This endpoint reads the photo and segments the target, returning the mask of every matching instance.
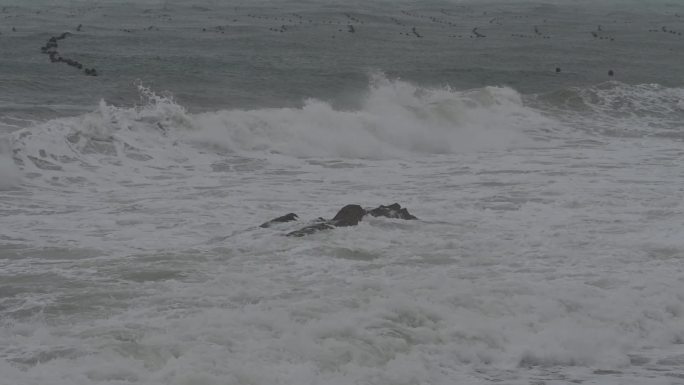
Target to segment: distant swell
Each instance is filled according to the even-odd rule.
[[[630,85],[614,81],[587,87],[573,87],[530,97],[531,105],[554,115],[569,125],[591,133],[610,136],[628,136],[636,137],[647,136],[684,138],[684,88],[670,88],[655,84]]]

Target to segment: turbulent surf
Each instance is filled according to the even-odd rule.
[[[683,7],[675,3],[601,2],[335,2],[264,1],[249,3],[168,0],[128,3],[116,1],[11,1],[1,8],[0,52],[0,95],[0,383],[14,384],[567,384],[680,384],[684,376],[684,288],[682,284],[684,175],[681,171],[684,138]],[[397,202],[410,211],[411,218],[368,215],[368,209]],[[331,218],[344,206],[361,210],[352,227]],[[290,212],[292,220],[270,222]],[[97,73],[76,68],[81,62]]]

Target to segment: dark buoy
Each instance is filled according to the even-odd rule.
[[[561,68],[560,67],[556,67],[555,71],[556,73],[560,73],[561,72]]]
[[[614,77],[614,72],[613,70],[609,70],[608,73],[608,75],[612,77],[613,75]]]

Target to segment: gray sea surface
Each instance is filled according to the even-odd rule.
[[[167,91],[192,111],[238,108],[298,106],[307,98],[316,98],[354,107],[368,82],[368,72],[382,71],[389,76],[427,86],[448,86],[459,89],[498,85],[511,86],[523,94],[542,93],[574,86],[587,86],[613,79],[630,84],[656,83],[667,87],[680,86],[683,80],[683,5],[676,2],[592,2],[586,1],[526,2],[339,2],[277,1],[273,2],[173,1],[49,1],[13,2],[5,0],[1,10],[0,51],[5,53],[0,60],[0,114],[19,117],[71,115],[92,107],[102,98],[116,105],[131,105],[137,101],[136,89],[130,85],[138,78],[158,90]],[[98,70],[100,76],[92,78],[62,63],[52,64],[40,50],[50,37],[66,32],[74,34],[59,42],[59,53]],[[473,29],[487,38],[476,38]],[[608,71],[613,70],[616,76],[608,78]]]

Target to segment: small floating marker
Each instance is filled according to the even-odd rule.
[[[560,67],[556,67],[555,71],[556,73],[560,73],[561,72],[561,68]]]
[[[612,77],[613,75],[614,77],[614,72],[612,69],[608,71],[608,76]]]

